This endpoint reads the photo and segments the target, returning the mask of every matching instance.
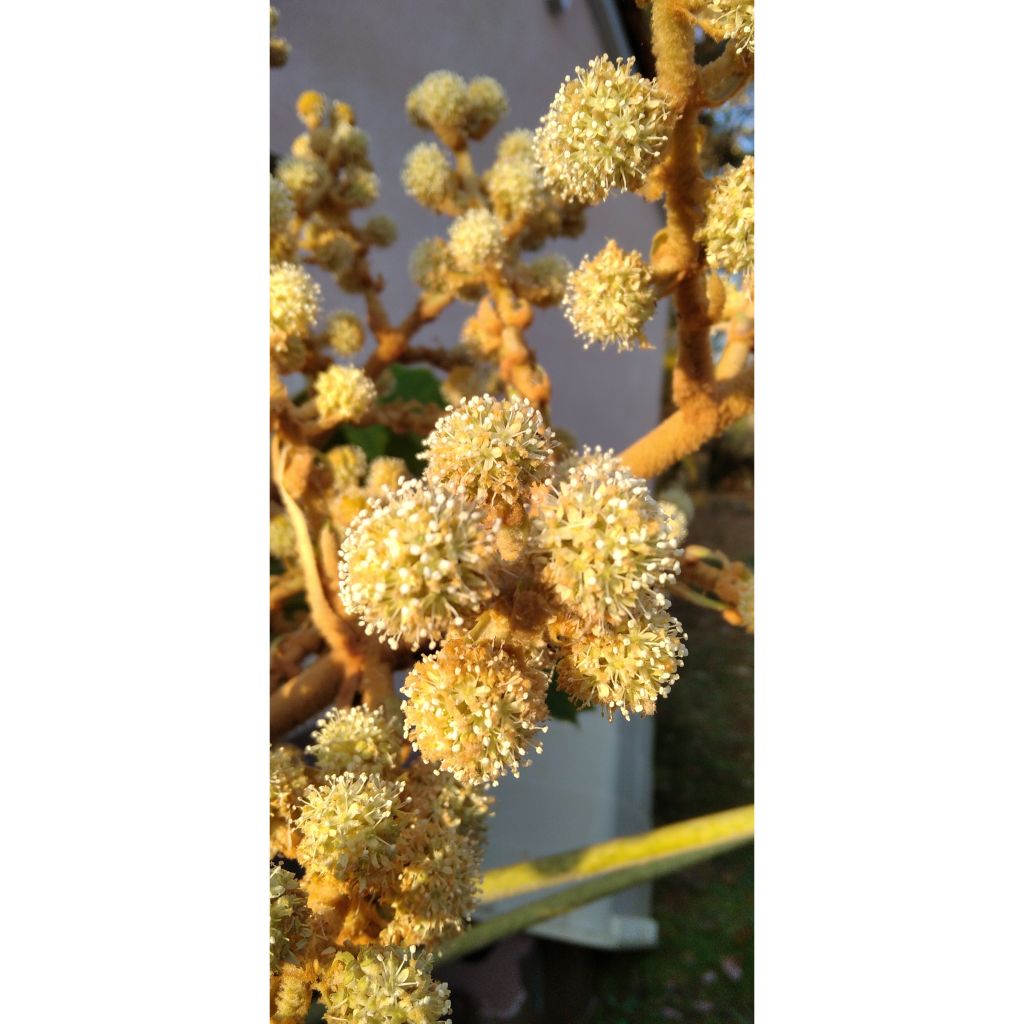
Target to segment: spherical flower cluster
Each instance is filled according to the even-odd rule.
[[[270,326],[272,334],[276,334],[278,339],[276,347],[284,349],[287,337],[306,338],[319,315],[320,287],[304,269],[292,263],[277,263],[270,268]]]
[[[295,825],[302,836],[297,849],[297,859],[313,877],[332,877],[340,881],[350,881],[361,890],[386,883],[394,877],[395,844],[401,831],[408,823],[408,815],[402,806],[403,782],[386,781],[376,774],[346,773],[329,777],[324,785],[308,787]]]
[[[460,495],[443,493],[417,480],[409,480],[382,498],[374,498],[352,524],[341,545],[339,571],[341,600],[349,614],[356,615],[368,634],[377,633],[395,649],[400,641],[416,649],[424,642],[435,644],[451,626],[462,626],[467,615],[472,616],[496,593],[489,571],[498,524],[484,527],[482,511],[467,503]]]
[[[341,355],[346,356],[352,355],[359,351],[364,341],[364,329],[361,321],[355,313],[348,311],[339,311],[330,315],[327,322],[326,329],[328,340],[332,348]]]
[[[708,263],[713,267],[733,273],[745,273],[753,268],[754,260],[754,159],[748,155],[739,167],[730,169],[714,179],[707,202],[705,223],[695,235],[698,241],[704,241]]]
[[[329,113],[329,105],[326,95],[314,90],[307,90],[300,94],[296,102],[296,111],[297,115],[307,129],[311,132],[323,124]]]
[[[562,648],[556,666],[558,686],[580,705],[601,704],[610,718],[617,708],[627,720],[632,714],[651,715],[658,696],[666,696],[678,675],[678,668],[687,653],[682,625],[664,611],[628,623],[620,629],[583,633]]]
[[[639,252],[624,252],[613,239],[593,259],[586,258],[576,270],[569,274],[564,302],[567,316],[577,335],[584,337],[584,348],[596,342],[604,348],[611,344],[617,345],[619,351],[651,347],[643,332],[643,325],[654,313],[656,302],[650,271]]]
[[[334,364],[316,376],[314,383],[316,409],[321,418],[333,420],[358,420],[370,407],[376,398],[376,389],[373,383],[360,368]]]
[[[288,190],[296,207],[302,210],[310,210],[322,199],[331,184],[332,176],[329,168],[325,162],[316,156],[308,157],[288,157],[280,161],[276,168],[275,174]]]
[[[443,239],[435,237],[421,240],[414,248],[410,256],[409,271],[411,279],[424,291],[430,293],[444,293],[447,289],[448,257],[448,247]]]
[[[451,1008],[448,985],[431,979],[432,957],[409,948],[372,946],[338,952],[329,968],[321,996],[325,1009],[324,1021],[331,1024],[452,1024],[449,1015]]]
[[[296,539],[294,529],[289,518],[286,514],[281,513],[271,518],[269,525],[269,549],[272,556],[281,560],[287,560],[293,558],[296,553]]]
[[[330,449],[325,453],[325,457],[331,469],[335,489],[341,491],[358,485],[367,468],[367,459],[364,449],[356,445],[339,445]]]
[[[440,70],[429,74],[407,95],[406,110],[411,122],[423,128],[458,130],[463,125],[469,106],[466,83],[462,77],[452,71]]]
[[[678,551],[671,526],[644,483],[632,475],[608,452],[586,450],[553,486],[539,497],[534,522],[538,543],[549,557],[541,575],[568,609],[595,629],[621,626],[634,619],[646,617],[667,606],[668,601],[660,589],[679,573]]]
[[[375,173],[363,167],[354,166],[347,169],[338,193],[338,198],[343,205],[354,208],[360,208],[368,206],[375,202],[379,196],[379,178]]]
[[[705,0],[699,13],[706,15],[713,27],[721,37],[735,40],[739,52],[749,51],[752,55],[755,51],[754,38],[755,32],[754,28],[755,8],[753,0]]]
[[[568,260],[560,254],[550,254],[538,258],[529,264],[519,264],[515,271],[515,287],[518,295],[533,305],[541,307],[556,305],[564,299],[568,276],[572,268]]]
[[[363,229],[363,234],[368,243],[381,247],[387,247],[394,243],[397,237],[397,227],[392,219],[385,215],[378,215],[368,219]]]
[[[662,498],[657,502],[668,521],[672,537],[678,547],[682,545],[688,533],[689,518],[685,510],[677,504],[672,501]]]
[[[495,79],[487,76],[482,76],[471,79],[466,91],[468,109],[465,118],[465,129],[470,138],[477,140],[483,138],[508,110],[508,100],[504,89]]]
[[[498,143],[496,150],[496,161],[523,159],[533,160],[533,147],[534,133],[527,129],[517,129],[505,134]]]
[[[372,710],[360,705],[346,708],[333,708],[317,723],[318,727],[312,734],[314,742],[306,748],[320,769],[328,774],[357,773],[381,773],[394,768],[399,763],[402,738],[399,723],[379,707]]]
[[[524,398],[500,400],[484,394],[463,400],[456,408],[449,406],[425,441],[421,457],[427,459],[426,478],[440,488],[462,491],[471,500],[493,504],[497,500],[509,505],[521,500],[530,486],[547,478],[554,468],[553,453],[554,435],[547,427],[539,411]]]
[[[547,675],[522,661],[509,651],[450,635],[436,654],[420,660],[407,677],[403,688],[406,735],[427,762],[437,764],[460,780],[493,784],[509,771],[517,778],[521,761],[531,744],[541,749],[534,739],[547,717]]]
[[[280,865],[271,865],[269,878],[270,898],[270,969],[272,974],[277,973],[284,962],[297,963],[297,953],[301,952],[312,931],[308,922],[308,913],[305,896],[294,874]]]
[[[577,80],[566,78],[536,133],[534,151],[546,183],[561,199],[577,199],[588,204],[602,201],[613,187],[632,191],[640,187],[665,146],[672,113],[669,102],[653,82],[630,73],[635,59],[612,61],[605,55],[591,60],[586,70],[577,66]]]
[[[446,828],[433,818],[426,818],[415,822],[402,838],[410,837],[403,859],[406,863],[390,902],[395,915],[381,937],[382,941],[422,944],[435,942],[461,930],[479,900],[481,867],[483,850],[480,845],[467,836]]]
[[[479,273],[486,268],[500,265],[504,252],[504,239],[499,221],[490,211],[480,208],[470,210],[458,218],[450,225],[448,250],[456,268],[466,273]]]
[[[366,476],[365,485],[366,489],[371,496],[376,497],[382,496],[386,490],[396,490],[402,481],[410,478],[408,467],[404,459],[390,456],[380,456],[371,462]]]
[[[406,774],[410,810],[417,818],[440,823],[445,829],[466,837],[479,845],[483,844],[486,833],[486,820],[493,812],[494,798],[483,785],[458,780],[450,772],[437,770],[417,759],[409,765]]]
[[[508,222],[525,221],[539,212],[545,201],[543,182],[531,156],[497,160],[484,177],[484,184],[493,210],[501,220]]]
[[[406,193],[426,208],[438,211],[456,195],[458,184],[454,169],[438,145],[432,141],[416,144],[407,155],[403,166],[401,178]]]
[[[293,821],[301,806],[301,797],[310,782],[305,764],[298,749],[290,746],[279,746],[270,751],[270,835],[272,851],[291,854],[294,839],[292,829]]]
[[[328,153],[331,159],[341,164],[365,164],[368,158],[369,138],[365,131],[345,121],[341,121],[333,130]]]

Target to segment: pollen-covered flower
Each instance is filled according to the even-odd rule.
[[[425,128],[459,130],[464,123],[469,106],[466,83],[462,77],[452,71],[440,70],[429,74],[407,95],[406,110],[412,123]]]
[[[427,763],[435,763],[462,781],[494,783],[509,771],[518,778],[520,764],[529,747],[541,748],[535,737],[547,718],[547,675],[507,650],[449,635],[437,653],[421,660],[409,673],[403,686],[406,735]]]
[[[752,55],[755,49],[754,42],[754,31],[755,5],[753,0],[705,0],[697,13],[706,17],[710,23],[716,37],[734,39],[738,52],[749,51]]]
[[[585,450],[537,501],[534,525],[537,543],[550,557],[541,574],[569,610],[593,628],[621,626],[635,618],[649,616],[669,603],[660,589],[679,573],[678,549],[673,538],[673,528],[643,482],[630,474],[610,452]]]
[[[546,479],[554,468],[553,449],[555,439],[538,410],[524,398],[500,400],[488,395],[467,398],[439,419],[425,442],[422,457],[427,460],[426,479],[440,487],[464,492],[471,500],[490,503],[500,500],[509,505],[519,500],[532,484]]]
[[[272,556],[281,560],[288,560],[296,555],[296,539],[294,529],[289,518],[286,514],[281,513],[271,518],[269,525],[269,549]]]
[[[297,849],[297,858],[309,874],[350,882],[362,890],[368,886],[377,886],[393,879],[396,842],[401,831],[408,823],[408,815],[403,806],[404,782],[387,781],[375,774],[347,773],[328,777],[324,785],[307,787],[296,826],[302,836]]]
[[[575,199],[587,203],[601,202],[612,189],[634,190],[640,187],[665,146],[672,114],[669,102],[653,82],[631,73],[634,59],[612,61],[605,55],[591,60],[586,70],[576,67],[577,80],[565,79],[536,133],[534,151],[546,183],[562,200]]]
[[[369,409],[376,397],[376,389],[372,381],[362,370],[356,367],[334,364],[320,373],[314,381],[315,403],[319,416],[324,419],[357,420]]]
[[[327,321],[326,329],[328,340],[332,348],[341,355],[346,356],[352,355],[359,351],[364,341],[364,329],[361,321],[355,313],[348,311],[339,311],[330,315]]]
[[[388,456],[381,456],[376,458],[371,462],[366,475],[365,486],[371,496],[378,497],[384,494],[385,490],[396,490],[403,481],[411,478],[406,462],[403,458]]]
[[[466,616],[474,616],[496,592],[489,571],[498,525],[483,526],[484,513],[459,495],[439,491],[418,480],[409,480],[383,498],[375,498],[352,524],[341,545],[339,567],[340,595],[349,614],[356,615],[368,634],[377,633],[395,649],[400,641],[416,649],[423,643],[438,641],[451,626],[463,626]]]
[[[504,88],[493,78],[486,76],[472,78],[466,90],[467,108],[465,119],[465,128],[468,135],[475,140],[482,139],[506,112],[508,108],[508,100]]]
[[[399,761],[402,740],[400,724],[380,707],[372,709],[361,705],[347,708],[333,708],[317,724],[317,729],[312,733],[313,743],[306,749],[324,773],[339,774],[346,772],[380,774],[395,768]]]
[[[466,273],[479,273],[487,268],[500,265],[504,252],[504,239],[499,221],[490,211],[477,207],[460,216],[450,225],[448,250],[453,262],[458,269]]]
[[[415,145],[407,155],[402,169],[401,180],[406,193],[426,208],[438,211],[457,194],[458,183],[454,169],[439,146],[431,141]]]
[[[312,933],[305,896],[295,875],[280,865],[271,865],[269,878],[270,900],[270,972],[276,974],[285,962],[298,963],[297,954],[301,952]]]
[[[276,347],[283,349],[287,338],[292,337],[302,339],[307,337],[319,314],[321,288],[304,269],[292,263],[279,263],[270,267],[270,326],[272,334],[277,334],[279,340]]]
[[[639,252],[622,250],[613,239],[593,259],[587,258],[568,277],[564,302],[567,316],[577,335],[583,337],[585,348],[596,342],[603,348],[615,343],[619,351],[651,347],[643,332],[643,326],[654,313],[656,302],[650,271]]]
[[[507,222],[525,221],[539,212],[546,199],[541,176],[531,156],[497,160],[484,177],[484,185],[492,208],[499,218]]]
[[[327,971],[321,997],[325,1010],[324,1020],[329,1024],[450,1024],[449,1014],[451,1009],[448,986],[431,978],[432,957],[409,948],[385,946],[363,946],[354,950],[338,952]]]
[[[599,704],[605,709],[610,719],[617,708],[627,720],[632,714],[649,715],[653,713],[656,699],[669,693],[687,651],[685,644],[686,636],[677,620],[662,610],[648,618],[640,618],[618,629],[584,633],[575,637],[563,647],[556,663],[557,685],[580,706]]]
[[[695,234],[696,240],[704,242],[708,263],[713,267],[733,273],[745,273],[753,268],[754,260],[754,159],[748,155],[738,167],[732,168],[719,175],[713,180],[707,202],[705,223]]]

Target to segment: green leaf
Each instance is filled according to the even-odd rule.
[[[367,426],[357,426],[345,423],[340,429],[345,443],[357,445],[365,452],[368,461],[385,454],[389,443],[390,433],[386,427],[380,424],[375,424]]]
[[[392,364],[388,369],[394,381],[394,386],[390,392],[379,399],[382,404],[399,400],[417,401],[423,404],[435,404],[445,408],[446,403],[440,391],[440,381],[429,369],[405,367],[399,364]]]
[[[558,720],[570,721],[578,726],[578,710],[567,695],[557,687],[557,672],[553,669],[547,695],[547,705],[552,718]]]

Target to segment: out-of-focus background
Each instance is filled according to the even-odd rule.
[[[287,65],[270,73],[271,152],[283,156],[302,129],[294,111],[297,95],[310,88],[350,104],[371,141],[370,153],[380,180],[380,199],[365,215],[386,214],[399,226],[395,245],[373,251],[373,268],[388,281],[382,298],[393,320],[402,318],[417,298],[406,268],[410,251],[421,238],[445,234],[450,220],[425,210],[403,192],[399,174],[408,149],[434,137],[408,123],[405,94],[428,73],[441,68],[496,78],[507,90],[510,111],[485,140],[470,145],[478,172],[487,168],[504,131],[535,127],[564,78],[596,55],[638,56],[638,71],[653,75],[643,17],[631,0],[393,0],[376,5],[344,0],[278,0],[280,34],[293,46]],[[753,1020],[753,852],[747,848],[676,875],[652,887],[644,886],[573,913],[437,971],[451,986],[457,1024],[702,1021],[727,1022]],[[499,786],[486,867],[534,857],[753,802],[753,640],[710,611],[687,604],[673,609],[690,634],[688,663],[655,718],[608,724],[591,710],[572,723],[556,720],[534,765]],[[662,303],[648,333],[655,349],[622,353],[583,348],[559,308],[539,310],[527,337],[552,380],[552,423],[570,430],[582,444],[624,448],[662,418],[668,303]],[[753,562],[752,435],[744,423],[677,471],[696,505],[690,538]],[[646,255],[652,236],[662,225],[662,207],[619,192],[587,214],[587,229],[580,237],[549,242],[540,252],[559,251],[573,263],[598,251],[609,237]],[[422,342],[454,344],[472,307],[457,302],[423,333]],[[325,311],[361,306],[321,274]]]

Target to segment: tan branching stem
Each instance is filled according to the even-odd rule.
[[[678,113],[659,178],[664,186],[667,224],[658,241],[657,261],[661,280],[676,278],[673,296],[676,316],[677,350],[672,379],[672,396],[678,410],[620,454],[623,461],[640,477],[656,476],[724,430],[753,408],[753,377],[740,379],[733,365],[739,354],[734,350],[720,378],[713,363],[710,342],[710,318],[703,251],[694,236],[700,222],[705,182],[698,155],[698,115],[702,100],[701,78],[694,58],[694,33],[687,0],[652,0],[652,35],[660,87],[669,95]],[[719,383],[728,377],[729,388]]]
[[[338,667],[329,655],[325,655],[274,691],[270,698],[270,737],[273,741],[308,719],[330,704],[338,689],[339,682],[342,677]]]

